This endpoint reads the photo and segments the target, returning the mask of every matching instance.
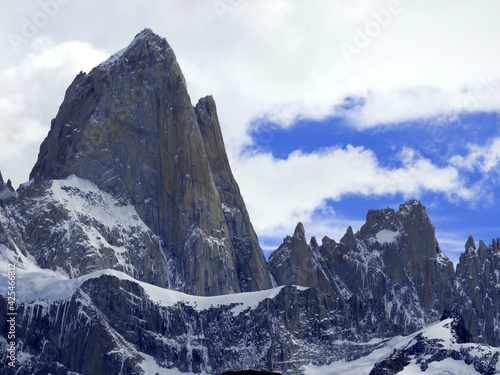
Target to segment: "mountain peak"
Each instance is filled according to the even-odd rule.
[[[101,187],[100,180],[104,181],[114,176],[105,176],[124,168],[123,160],[135,156],[142,147],[151,148],[160,137],[158,133],[165,131],[168,126],[193,126],[193,122],[179,119],[177,115],[189,112],[188,117],[193,117],[194,111],[187,90],[184,77],[176,61],[176,56],[165,39],[155,34],[149,29],[145,29],[125,48],[116,53],[87,74],[80,72],[67,90],[64,100],[56,117],[52,122],[49,134],[41,146],[38,159],[30,175],[30,179],[63,179],[73,174],[91,180]],[[144,163],[152,168],[153,161]],[[147,146],[146,137],[151,141]],[[117,151],[121,155],[116,155],[113,151]],[[142,150],[148,153],[152,150]]]
[[[116,65],[123,63],[135,68],[136,68],[146,64],[137,64],[138,61],[145,60],[153,60],[155,64],[160,60],[171,60],[175,61],[175,56],[171,48],[166,39],[156,34],[151,29],[146,28],[135,36],[131,43],[126,47],[118,51],[97,67],[100,72],[111,70]]]
[[[37,187],[45,180],[63,180],[73,175],[93,183],[99,191],[107,193],[120,204],[133,206],[138,216],[162,242],[162,248],[170,264],[156,266],[169,276],[168,286],[193,294],[211,295],[262,289],[272,286],[264,257],[250,223],[243,200],[229,167],[213,99],[209,97],[201,101],[199,106],[193,108],[182,73],[171,48],[165,39],[146,29],[136,36],[129,46],[114,55],[87,74],[79,74],[66,92],[65,98],[46,138],[40,148],[38,159],[30,175]]]
[[[300,222],[299,222],[296,227],[294,231],[294,237],[299,238],[301,238],[305,236],[305,230],[303,224]]]
[[[125,49],[128,50],[138,46],[147,44],[148,45],[160,45],[169,47],[169,45],[165,38],[162,37],[155,33],[149,28],[146,28],[136,35],[130,45]]]
[[[151,37],[158,38],[163,38],[156,34],[149,28],[146,28],[144,29],[136,35],[135,39],[142,38],[153,38]]]
[[[401,215],[406,216],[416,212],[420,212],[424,213],[426,212],[425,205],[424,207],[420,201],[416,199],[413,199],[399,205],[399,211]]]
[[[15,196],[15,191],[13,187],[10,179],[8,179],[6,184],[0,171],[0,200],[11,198],[13,196]]]
[[[475,241],[472,235],[471,234],[466,242],[465,247],[465,249],[466,251],[470,249],[475,250],[476,248]]]

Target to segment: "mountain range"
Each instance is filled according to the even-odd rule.
[[[368,211],[365,224],[355,233],[350,226],[339,242],[327,237],[307,239],[301,222],[266,261],[228,161],[214,99],[209,95],[192,106],[185,80],[169,43],[146,28],[126,47],[88,73],[80,72],[69,86],[27,182],[16,190],[0,176],[0,370],[6,374],[220,374],[226,371],[252,369],[294,374],[388,374],[425,372],[431,374],[500,374],[500,242],[497,238],[489,245],[469,237],[456,268],[440,249],[433,226],[421,202],[413,199],[400,205],[398,212],[390,208]],[[16,366],[8,366],[9,333],[9,265],[16,265]]]

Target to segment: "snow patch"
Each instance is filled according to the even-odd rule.
[[[98,188],[93,182],[72,175],[64,180],[53,180],[51,190],[53,199],[61,204],[71,212],[75,218],[82,217],[89,217],[111,229],[119,227],[140,227],[145,230],[149,230],[145,223],[139,218],[133,205],[120,205],[114,197]]]
[[[24,268],[17,268],[16,276],[17,286],[17,292],[16,296],[18,301],[28,303],[38,300],[48,300],[53,301],[69,299],[74,293],[85,281],[107,275],[114,276],[120,279],[137,283],[144,289],[151,301],[164,307],[171,307],[178,303],[183,303],[199,311],[207,310],[213,307],[235,305],[231,311],[235,317],[245,310],[256,308],[263,300],[275,298],[285,286],[282,286],[262,291],[232,294],[210,297],[204,297],[189,295],[184,293],[166,289],[137,280],[123,272],[109,269],[101,270],[76,278],[71,279],[55,271],[39,268],[33,260],[25,259],[23,263]],[[8,264],[15,263],[16,254],[5,246],[0,244],[0,294],[7,294],[8,280],[7,276]],[[296,287],[301,291],[307,290],[307,287]]]
[[[276,288],[256,292],[238,293],[218,296],[208,297],[195,296],[175,291],[169,290],[146,283],[135,281],[143,287],[152,301],[164,307],[171,307],[178,303],[183,303],[190,306],[199,311],[207,310],[213,307],[218,307],[228,305],[237,304],[231,309],[234,316],[238,315],[242,312],[250,308],[252,309],[257,307],[259,303],[266,299],[274,299],[285,286],[281,286]],[[300,290],[308,289],[303,287],[296,287]]]
[[[380,231],[375,235],[377,241],[381,244],[389,244],[395,242],[398,237],[400,236],[400,232],[398,231],[392,231],[384,229]]]
[[[356,360],[349,362],[343,361],[338,361],[326,366],[316,367],[312,365],[303,366],[304,375],[328,375],[332,374],[353,375],[369,375],[374,365],[390,357],[394,350],[402,350],[411,345],[416,337],[421,334],[425,337],[431,340],[436,338],[445,348],[454,349],[460,351],[460,348],[480,348],[481,344],[456,344],[451,332],[450,327],[453,319],[447,319],[432,324],[408,336],[397,336],[382,343],[380,347],[369,354]],[[472,365],[468,365],[463,361],[446,358],[444,360],[430,362],[426,373],[432,374],[457,375],[470,375],[479,374]],[[413,361],[400,372],[397,374],[404,374],[408,375],[421,374],[420,366]],[[486,349],[494,352],[500,352],[500,348],[493,348],[485,346]],[[500,365],[497,362],[497,370]]]
[[[468,365],[462,361],[456,360],[451,359],[453,358],[446,358],[440,361],[431,362],[425,372],[429,374],[450,375],[473,375],[477,374],[480,375],[480,373],[475,370],[473,365]],[[420,368],[420,364],[415,363],[415,359],[411,363],[400,372],[397,374],[406,375],[412,375],[423,374]]]
[[[179,371],[178,369],[172,368],[167,369],[158,365],[155,359],[151,356],[141,352],[138,352],[139,355],[143,357],[143,361],[139,365],[143,370],[145,374],[171,375],[194,375],[194,373],[188,373]],[[205,373],[201,373],[200,375],[205,375]]]
[[[101,71],[105,71],[110,69],[122,56],[125,52],[126,52],[127,48],[123,48],[111,56],[106,60],[103,62],[98,66]]]
[[[224,213],[229,215],[229,216],[233,217],[239,214],[240,213],[240,209],[236,207],[230,207],[227,205],[223,203],[222,204],[222,209]]]
[[[79,279],[70,279],[62,273],[55,271],[40,268],[33,259],[24,257],[20,252],[16,253],[4,245],[0,244],[0,294],[7,294],[8,278],[8,265],[12,264],[16,265],[16,299],[20,302],[30,302],[41,299],[60,300],[69,298],[74,292],[80,284]]]

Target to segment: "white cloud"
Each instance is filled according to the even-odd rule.
[[[257,116],[263,116],[283,126],[290,126],[297,118],[320,119],[335,113],[335,108],[348,96],[365,98],[365,105],[350,115],[354,125],[360,128],[456,113],[462,110],[499,110],[500,52],[494,47],[500,27],[494,16],[500,5],[482,1],[482,6],[462,1],[433,3],[423,2],[402,2],[401,13],[392,16],[391,20],[349,64],[340,47],[343,42],[354,43],[357,29],[361,29],[374,20],[372,11],[379,12],[387,8],[388,1],[372,2],[370,7],[344,2],[329,7],[327,2],[308,2],[306,9],[297,2],[246,2],[225,17],[223,29],[227,34],[218,35],[220,43],[208,43],[203,50],[203,61],[196,57],[198,49],[186,53],[181,46],[179,56],[189,61],[184,71],[193,78],[191,86],[194,92],[212,92],[218,100],[222,119],[231,125],[228,135],[243,134],[239,127]],[[328,20],[332,12],[338,12],[335,23]]]
[[[0,70],[0,142],[2,149],[0,156],[0,166],[4,178],[11,178],[15,185],[24,182],[28,179],[28,173],[35,162],[39,146],[46,135],[50,126],[50,120],[56,115],[58,106],[62,101],[66,89],[79,71],[85,68],[89,69],[106,58],[108,54],[86,43],[75,41],[56,44],[50,39],[40,37],[33,40],[30,46],[31,50],[19,64]]]
[[[314,213],[327,199],[338,200],[346,195],[353,194],[364,196],[377,196],[401,194],[405,197],[418,197],[425,191],[441,193],[452,198],[471,199],[474,192],[463,186],[457,169],[453,167],[438,167],[429,160],[417,157],[411,150],[404,150],[402,154],[402,167],[392,169],[382,166],[374,153],[361,147],[354,147],[349,145],[345,148],[335,148],[309,154],[294,152],[285,160],[274,159],[270,154],[254,154],[238,161],[235,167],[236,178],[240,185],[257,232],[262,233],[283,227],[292,228],[299,221],[311,221]]]
[[[485,145],[481,146],[476,144],[467,144],[468,154],[464,156],[457,155],[451,158],[450,162],[457,167],[465,169],[468,171],[472,171],[477,170],[484,174],[490,173],[492,171],[497,170],[500,165],[500,136],[494,138]]]

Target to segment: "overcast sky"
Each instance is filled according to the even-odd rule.
[[[167,39],[174,50],[187,81],[192,103],[209,94],[214,96],[233,170],[239,183],[256,230],[266,251],[275,249],[285,235],[292,234],[297,221],[303,221],[308,235],[327,236],[339,240],[349,224],[358,230],[369,208],[395,207],[409,198],[421,199],[435,225],[440,246],[455,263],[469,234],[488,243],[500,234],[498,211],[500,192],[500,133],[498,123],[500,104],[500,21],[500,1],[408,1],[160,0],[83,1],[73,0],[41,0],[17,2],[0,1],[0,168],[4,179],[11,178],[15,186],[25,182],[68,86],[79,71],[87,71],[127,45],[139,31],[147,27]]]

